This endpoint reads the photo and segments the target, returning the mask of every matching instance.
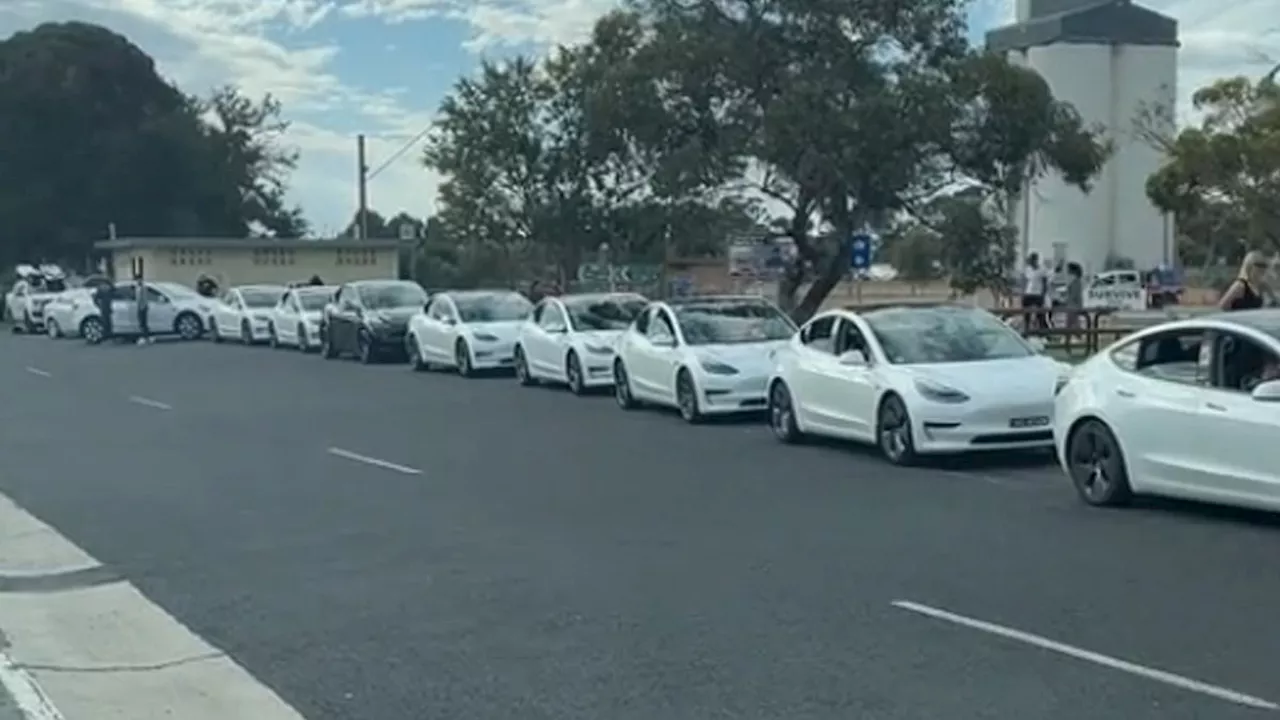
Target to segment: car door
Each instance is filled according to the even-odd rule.
[[[564,358],[568,341],[568,323],[560,304],[553,300],[545,300],[541,308],[542,312],[538,315],[533,333],[535,352],[534,360],[539,375],[564,380],[565,376]]]
[[[357,288],[348,286],[340,297],[334,322],[335,340],[334,345],[341,352],[356,352],[358,335],[363,315],[363,310]]]
[[[674,379],[678,360],[678,340],[673,319],[664,307],[653,308],[645,334],[637,340],[634,354],[633,389],[658,402],[670,403],[675,401]]]
[[[447,295],[439,294],[431,299],[423,315],[419,332],[419,341],[423,357],[438,361],[453,361],[453,352],[447,338],[448,321],[454,319],[452,304]]]
[[[149,284],[145,289],[148,301],[148,324],[150,332],[163,334],[175,332],[177,309],[171,298]]]
[[[848,317],[841,317],[836,330],[834,353],[824,360],[823,364],[828,370],[824,377],[824,385],[828,404],[842,435],[870,438],[874,437],[879,389],[876,368],[877,357],[867,340],[867,336],[856,321]],[[862,364],[848,364],[843,358],[854,352],[861,353],[866,362]]]
[[[240,301],[238,293],[234,290],[227,290],[214,307],[214,316],[218,334],[223,337],[236,337],[240,330]]]
[[[117,284],[113,289],[111,305],[113,332],[119,334],[133,334],[139,331],[137,319],[137,304],[136,299],[137,287],[134,283]]]
[[[1139,485],[1148,484],[1170,494],[1194,497],[1203,483],[1202,439],[1198,435],[1208,378],[1208,360],[1206,330],[1199,328],[1183,328],[1145,336],[1115,350],[1110,359],[1122,370],[1107,387],[1100,388],[1112,428],[1119,438],[1131,471]]]
[[[1209,387],[1205,393],[1196,435],[1200,438],[1201,467],[1195,469],[1201,483],[1224,500],[1239,500],[1242,496],[1268,503],[1280,502],[1280,452],[1274,449],[1280,436],[1280,403],[1255,400],[1250,394],[1254,378],[1250,374],[1270,363],[1280,363],[1280,357],[1272,348],[1242,334],[1222,332],[1213,337]]]
[[[834,313],[812,319],[803,327],[793,341],[791,350],[794,354],[789,381],[790,390],[797,413],[805,427],[824,434],[836,432],[838,424],[823,389],[827,367],[834,358],[836,332],[839,318]]]
[[[290,291],[283,296],[281,302],[277,308],[275,323],[275,328],[278,342],[283,342],[287,344],[295,344],[299,342],[299,326],[302,321],[301,307],[298,295],[294,292]]]

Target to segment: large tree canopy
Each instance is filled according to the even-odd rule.
[[[279,148],[280,108],[271,98],[254,103],[230,88],[216,91],[207,102],[190,98],[158,75],[152,59],[120,35],[92,24],[46,24],[0,41],[0,147],[4,148],[0,171],[0,262],[40,259],[79,261],[112,223],[121,235],[242,236],[254,231],[282,235],[299,235],[304,229],[299,212],[283,203],[284,184],[296,158]]]
[[[1280,248],[1280,91],[1271,75],[1257,82],[1243,77],[1220,80],[1195,92],[1192,105],[1202,116],[1198,125],[1186,128],[1171,139],[1148,133],[1151,140],[1166,152],[1167,161],[1147,182],[1147,194],[1158,207],[1174,214],[1185,240],[1179,245],[1185,261],[1208,264],[1221,258],[1233,264],[1251,247]]]
[[[965,259],[946,269],[965,274],[964,287],[996,281],[1011,263],[1012,239],[998,206],[1037,175],[1053,171],[1085,190],[1107,157],[1107,147],[1070,107],[1057,101],[1037,73],[972,49],[965,38],[964,0],[920,0],[910,3],[870,3],[853,0],[632,0],[626,9],[602,18],[587,43],[559,50],[543,63],[524,60],[486,66],[478,76],[462,80],[443,107],[439,132],[426,154],[427,164],[445,175],[440,216],[457,237],[498,249],[533,248],[567,271],[601,242],[644,253],[671,238],[720,247],[737,233],[764,230],[755,204],[763,199],[786,213],[781,224],[799,251],[780,285],[780,299],[799,319],[811,314],[850,267],[850,236],[865,228],[882,230],[910,216],[944,241],[916,245],[940,248],[938,262]],[[738,219],[679,230],[677,209],[695,206]],[[982,197],[943,203],[945,197],[965,187]]]

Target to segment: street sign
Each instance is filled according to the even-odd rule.
[[[851,267],[855,270],[864,270],[870,267],[872,250],[873,238],[869,233],[863,232],[857,232],[852,237],[852,258]]]

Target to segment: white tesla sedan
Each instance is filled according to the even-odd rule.
[[[794,323],[775,305],[757,296],[706,296],[651,303],[620,338],[614,363],[615,399],[626,410],[643,403],[675,407],[686,421],[694,424],[709,416],[764,410],[767,384],[773,364],[773,355],[796,330]]]
[[[993,314],[973,307],[942,305],[887,308],[860,313],[844,310],[827,311],[810,320],[778,356],[778,363],[770,383],[770,424],[778,439],[792,443],[808,433],[876,444],[891,462],[910,465],[919,455],[1053,447],[1052,420],[1055,388],[1070,368],[1044,355]]]
[[[272,311],[288,288],[281,285],[247,285],[230,288],[211,309],[209,321],[209,331],[215,343],[233,338],[247,345],[270,341]]]
[[[442,291],[432,296],[425,309],[410,320],[404,347],[414,370],[423,370],[433,366],[455,368],[462,376],[472,376],[476,371],[509,368],[514,365],[514,344],[521,325],[532,309],[532,303],[520,293],[506,290]]]
[[[58,294],[44,306],[45,328],[49,337],[56,339],[78,336],[79,331],[76,322],[76,311],[81,305],[92,304],[94,289],[81,287],[66,290]]]
[[[621,335],[649,302],[643,296],[631,293],[608,293],[604,294],[580,294],[547,298],[541,301],[520,328],[514,350],[514,356],[517,376],[522,384],[531,385],[540,382],[564,383],[575,394],[581,395],[589,389],[612,386],[614,349]]]
[[[1280,351],[1280,309],[1239,311],[1148,327],[1114,344],[1079,367],[1056,398],[1055,435],[1059,459],[1082,500],[1092,505],[1124,505],[1136,494],[1159,495],[1280,511]]]
[[[269,314],[269,343],[272,347],[287,346],[307,352],[319,348],[321,343],[319,328],[325,306],[334,299],[337,287],[311,285],[288,289]]]

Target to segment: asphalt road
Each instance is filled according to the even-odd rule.
[[[405,366],[366,367],[283,351],[199,343],[89,348],[77,342],[3,336],[0,345],[0,489],[126,577],[191,629],[227,652],[311,720],[386,720],[983,719],[1026,720],[1244,718],[1272,714],[1240,705],[1230,691],[1280,702],[1280,632],[1273,630],[1280,593],[1280,523],[1265,516],[1162,503],[1116,513],[1082,507],[1052,467],[1009,461],[892,469],[868,451],[835,445],[783,448],[754,422],[690,428],[666,412],[621,412],[608,397],[578,399],[556,389],[521,389],[510,379],[411,373]]]

